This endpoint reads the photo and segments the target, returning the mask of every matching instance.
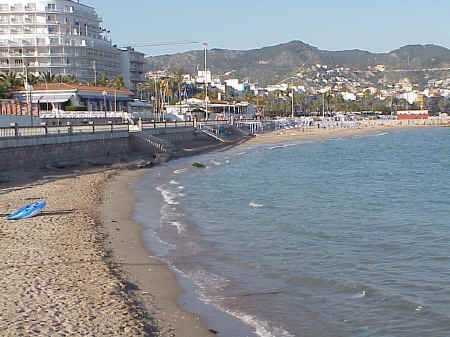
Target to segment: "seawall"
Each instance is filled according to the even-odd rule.
[[[196,131],[192,128],[162,129],[153,131],[135,132],[124,131],[85,133],[77,133],[58,135],[15,137],[8,137],[0,138],[0,170],[4,171],[18,169],[24,169],[43,168],[49,166],[74,166],[84,162],[103,162],[108,158],[112,159],[106,161],[125,159],[131,155],[140,154],[148,158],[157,153],[165,153],[169,156],[176,153],[186,145],[195,147],[215,144],[216,140]]]

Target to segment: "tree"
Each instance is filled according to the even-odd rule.
[[[70,74],[68,75],[66,75],[62,77],[62,82],[65,83],[75,83],[76,81],[76,77],[74,75]]]
[[[94,83],[94,85],[101,86],[108,86],[109,81],[107,77],[104,73],[102,73],[97,76],[96,83]]]
[[[183,81],[184,79],[185,71],[181,69],[177,69],[175,72],[175,80],[177,87],[177,95],[178,101],[181,101],[181,93]]]
[[[18,87],[23,86],[23,81],[18,73],[14,72],[8,72],[4,73],[0,73],[0,81],[4,87],[8,90],[10,90]]]
[[[51,83],[58,82],[58,77],[50,72],[51,71],[46,71],[48,72],[40,73],[39,80],[41,82],[47,83]]]
[[[110,82],[110,86],[113,88],[118,89],[116,90],[121,90],[125,88],[124,80],[122,76],[118,75],[119,76],[115,76]]]

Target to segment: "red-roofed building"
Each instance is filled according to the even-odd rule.
[[[107,87],[97,86],[90,86],[77,84],[57,83],[43,83],[33,86],[32,90],[25,90],[25,88],[19,88],[13,92],[13,98],[21,103],[30,103],[39,106],[40,115],[59,113],[78,111],[101,112],[122,112],[128,110],[128,103],[132,101],[132,92],[127,90],[119,90]]]

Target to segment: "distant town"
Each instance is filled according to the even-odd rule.
[[[204,52],[205,60],[193,73],[182,69],[169,71],[168,65],[163,65],[160,70],[145,71],[146,63],[145,54],[130,46],[118,46],[113,43],[110,30],[103,24],[95,9],[77,1],[63,0],[33,2],[29,0],[18,0],[13,3],[0,3],[0,91],[2,115],[26,115],[45,119],[78,118],[93,118],[105,122],[109,119],[118,118],[132,122],[137,119],[186,121],[208,119],[227,119],[231,117],[245,119],[285,116],[293,117],[306,115],[331,116],[337,114],[354,113],[377,116],[396,116],[398,111],[426,111],[427,116],[450,112],[450,78],[428,76],[426,83],[415,83],[414,78],[404,77],[395,81],[389,79],[384,75],[391,71],[383,64],[368,67],[364,71],[345,66],[306,63],[298,66],[296,71],[280,81],[267,85],[260,85],[245,78],[234,77],[232,70],[216,75],[208,65],[208,51],[205,43]],[[439,73],[439,69],[427,69],[432,73]]]

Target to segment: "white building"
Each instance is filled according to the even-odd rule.
[[[144,69],[145,57],[144,59],[145,54],[134,50],[134,48],[128,47],[121,50],[120,62],[121,68],[121,73],[123,77],[125,86],[132,91],[136,93],[137,89],[137,84],[144,82],[145,78]]]
[[[211,71],[201,71],[199,70],[196,78],[196,82],[199,83],[205,84],[206,83],[211,84],[212,82],[212,78]]]
[[[0,71],[11,71],[22,72],[27,65],[30,72],[48,72],[52,74],[71,75],[75,76],[78,81],[83,82],[93,81],[96,74],[104,73],[109,78],[120,74],[120,51],[113,47],[106,30],[101,27],[101,20],[93,7],[81,4],[77,1],[65,0],[0,0]]]
[[[244,83],[242,83],[238,80],[240,79],[227,79],[229,80],[225,80],[226,85],[232,88],[236,91],[241,92],[243,92],[245,89]]]

